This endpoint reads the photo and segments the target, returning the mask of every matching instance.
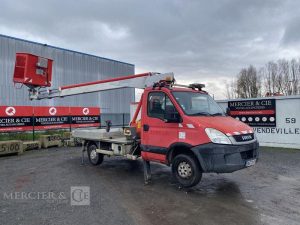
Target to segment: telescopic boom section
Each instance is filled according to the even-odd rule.
[[[72,85],[62,86],[57,89],[43,90],[42,91],[35,89],[30,89],[30,99],[35,99],[39,100],[40,99],[60,97],[70,96],[75,95],[96,92],[124,88],[136,88],[143,89],[147,87],[151,86],[155,83],[166,79],[166,77],[173,77],[173,73],[167,73],[163,74],[157,73],[153,73],[149,72],[149,73],[138,74],[136,75],[124,76],[110,79],[102,80],[91,82],[76,84]]]
[[[69,96],[88,93],[124,88],[138,88],[142,89],[150,86],[162,80],[170,79],[174,80],[174,76],[173,73],[167,73],[163,74],[151,72],[141,74],[125,76],[109,79],[77,84],[62,86],[56,89],[52,89],[46,88],[51,86],[52,80],[52,66],[53,60],[38,56],[26,53],[17,53],[13,79],[14,83],[18,83],[29,87],[29,96],[31,100],[36,100],[48,98],[52,98]]]

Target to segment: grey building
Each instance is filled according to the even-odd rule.
[[[115,77],[134,74],[135,68],[133,64],[118,61],[75,51],[52,46],[45,44],[30,41],[3,35],[0,35],[0,105],[24,105],[47,106],[93,106],[100,107],[104,118],[112,119],[114,124],[121,123],[124,117],[128,123],[130,110],[130,103],[135,101],[135,90],[132,88],[126,88],[102,92],[67,97],[60,99],[43,100],[35,101],[30,101],[28,97],[28,92],[26,87],[19,89],[15,88],[12,81],[16,52],[24,52],[42,56],[54,60],[52,76],[52,88],[59,86],[112,78]]]

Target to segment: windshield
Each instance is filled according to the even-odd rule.
[[[207,94],[206,94],[191,92],[173,91],[175,92],[172,92],[176,100],[181,107],[185,113],[185,114],[193,116],[209,115],[210,116],[225,115],[223,111],[219,105]]]

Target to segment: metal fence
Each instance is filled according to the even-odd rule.
[[[60,133],[66,131],[71,131],[76,128],[71,127],[71,123],[70,122],[68,127],[59,128],[55,128],[46,130],[36,130],[34,125],[33,123],[32,129],[31,129],[27,131],[8,131],[0,132],[0,141],[5,140],[14,140],[12,139],[21,140],[33,140],[33,141],[37,139],[39,135],[44,133],[48,134]],[[121,127],[128,126],[130,122],[130,114],[128,113],[114,113],[116,114],[108,113],[101,113],[100,116],[100,128],[105,128],[106,126],[106,122],[104,121],[110,120],[112,124],[112,127]]]
[[[130,122],[130,114],[128,113],[114,113],[116,114],[110,113],[101,113],[101,119],[100,117],[101,123],[101,127],[105,127],[106,126],[106,122],[104,121],[110,120],[112,124],[112,127],[122,127],[127,126]]]

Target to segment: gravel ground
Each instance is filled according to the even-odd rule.
[[[39,225],[48,224],[55,225],[70,224],[74,225],[103,224],[107,225],[130,224],[173,224],[203,224],[207,225],[220,224],[290,224],[300,224],[300,150],[293,150],[262,148],[259,162],[253,167],[230,174],[204,174],[201,182],[196,187],[187,190],[179,189],[174,183],[170,175],[170,168],[159,164],[152,163],[153,181],[150,185],[143,185],[143,171],[141,161],[132,161],[119,158],[106,158],[102,166],[81,165],[80,160],[81,155],[80,148],[51,148],[46,150],[31,151],[19,156],[12,156],[0,157],[0,225],[11,225],[18,224]],[[71,205],[70,193],[73,193],[73,199],[77,200],[81,197],[89,197],[70,191],[71,186],[88,186],[90,190],[90,205]]]

